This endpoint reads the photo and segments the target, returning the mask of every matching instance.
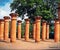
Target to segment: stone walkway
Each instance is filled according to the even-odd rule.
[[[50,40],[52,39],[44,41],[40,40],[42,41],[38,43],[35,43],[35,41],[31,39],[27,42],[23,39],[19,40],[15,40],[17,41],[15,43],[5,42],[0,42],[0,50],[11,50],[9,49],[15,50],[19,49],[23,50],[27,49],[25,50],[30,50],[28,49],[32,50],[36,49],[34,50],[43,49],[60,49],[60,41],[59,43],[55,43],[54,40]]]

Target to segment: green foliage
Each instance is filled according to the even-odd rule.
[[[21,27],[22,33],[21,31],[21,36],[24,37],[25,27],[25,22],[23,22],[21,26],[22,28]]]
[[[56,15],[55,16],[56,10],[55,5],[57,5],[53,3],[60,2],[60,0],[44,0],[46,1],[42,0],[13,0],[13,4],[12,2],[10,6],[13,12],[13,10],[16,10],[16,13],[18,13],[20,17],[22,14],[22,18],[24,18],[24,14],[27,13],[30,19],[32,18],[32,21],[35,17],[36,16],[42,16],[44,20],[45,19],[46,20],[53,19]]]
[[[32,37],[33,31],[33,25],[34,24],[30,23],[29,27],[29,31],[30,39]]]
[[[56,0],[56,2],[60,3],[60,0]]]
[[[38,7],[37,5],[36,10],[34,14],[36,16],[41,16],[42,15],[41,12],[39,5]]]

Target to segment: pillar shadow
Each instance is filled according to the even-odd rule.
[[[4,42],[4,40],[0,40],[0,42]]]
[[[24,39],[22,39],[20,40],[24,42],[35,43],[34,39],[32,42],[31,40],[27,41]]]
[[[42,42],[54,42],[54,39],[47,39],[43,40],[41,39]]]
[[[2,40],[0,40],[0,42],[9,43],[11,42],[7,40],[8,41]]]

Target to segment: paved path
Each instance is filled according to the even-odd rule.
[[[29,50],[29,49],[32,50],[36,49],[34,50],[41,49],[60,49],[60,41],[59,43],[55,43],[54,40],[49,39],[51,40],[42,41],[42,39],[39,43],[35,43],[35,41],[31,39],[27,42],[23,39],[19,40],[15,40],[17,41],[15,43],[5,42],[0,42],[0,50],[10,50],[11,49],[15,50],[19,49],[24,50],[24,49]]]

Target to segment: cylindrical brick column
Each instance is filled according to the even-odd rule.
[[[42,24],[42,40],[45,40],[46,38],[46,21],[43,21]]]
[[[40,42],[40,34],[41,30],[40,32],[41,28],[40,30],[41,24],[41,17],[39,16],[40,17],[36,17],[36,29],[35,38],[35,42]]]
[[[59,23],[60,21],[60,3],[58,3],[58,13]],[[60,28],[60,22],[59,24],[59,30]],[[59,36],[59,40],[60,42],[60,38]],[[60,37],[60,34],[59,35]]]
[[[0,40],[4,40],[4,20],[2,19],[0,19]]]
[[[59,42],[59,35],[60,34],[59,30],[60,32],[59,27],[59,19],[55,19],[54,30],[54,40],[55,42]]]
[[[25,40],[28,41],[29,41],[29,19],[25,19],[26,24],[25,25]]]
[[[21,22],[23,21],[18,20],[18,39],[21,39]]]
[[[10,14],[11,18],[11,29],[10,36],[10,40],[11,42],[15,42],[16,40],[16,27],[17,23],[16,25],[17,19],[18,14],[14,13],[12,13]]]
[[[35,39],[36,27],[36,22],[34,20],[33,27],[33,39]]]
[[[60,29],[60,17],[59,19],[59,31]],[[59,42],[60,40],[60,34],[59,35]],[[60,31],[58,32],[60,33]]]
[[[6,41],[10,40],[8,39],[9,35],[9,21],[10,17],[8,16],[4,16],[4,40]]]
[[[46,28],[46,39],[49,39],[49,23],[47,23]]]

